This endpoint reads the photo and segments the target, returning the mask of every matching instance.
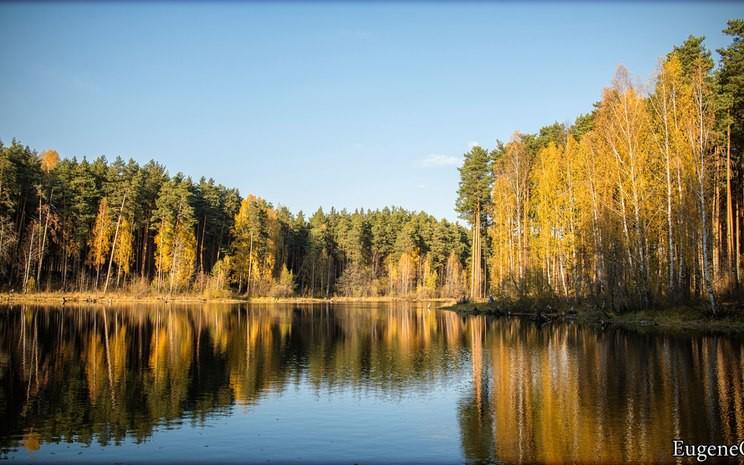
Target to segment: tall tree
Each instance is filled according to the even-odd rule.
[[[231,260],[233,267],[234,278],[238,285],[238,292],[242,292],[244,282],[246,293],[250,295],[254,293],[259,294],[268,291],[271,286],[274,273],[274,266],[276,262],[275,251],[273,247],[272,234],[274,219],[271,206],[263,199],[249,194],[241,203],[240,209],[235,217],[233,232],[233,253]]]
[[[170,293],[188,286],[195,270],[196,252],[196,244],[194,228],[195,221],[194,210],[190,203],[191,199],[191,181],[179,174],[171,180],[164,183],[156,203],[156,210],[153,217],[153,226],[157,232],[155,238],[155,262],[158,273],[157,280],[159,289],[166,285]]]
[[[92,234],[90,246],[90,263],[96,268],[96,278],[95,282],[97,288],[100,272],[100,268],[106,261],[111,245],[111,236],[113,229],[108,203],[108,199],[104,197],[99,204],[98,212]]]
[[[456,209],[462,218],[471,224],[472,231],[470,291],[470,298],[476,300],[483,298],[482,269],[482,236],[481,232],[482,228],[487,222],[487,213],[490,203],[493,178],[489,153],[483,148],[477,145],[464,155],[463,165],[459,168],[460,179]]]
[[[728,22],[727,26],[722,32],[732,37],[732,43],[727,47],[717,50],[721,57],[720,67],[718,72],[719,90],[722,96],[722,109],[723,115],[721,123],[725,128],[727,161],[726,165],[727,181],[727,220],[728,246],[729,266],[734,268],[734,276],[738,287],[741,280],[740,274],[741,236],[740,230],[742,226],[741,220],[744,196],[738,198],[739,202],[734,206],[736,196],[732,195],[732,171],[735,163],[738,167],[739,185],[737,191],[744,188],[740,172],[744,169],[744,20],[736,19]]]

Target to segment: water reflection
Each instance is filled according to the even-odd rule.
[[[450,417],[459,427],[450,444],[444,436],[437,456],[443,461],[543,463],[588,462],[669,462],[673,437],[699,443],[735,443],[744,439],[744,344],[735,338],[708,336],[690,337],[594,330],[571,324],[538,326],[528,321],[466,317],[404,305],[236,306],[211,304],[197,306],[37,307],[29,306],[0,309],[0,447],[6,456],[20,447],[32,452],[58,443],[121,445],[123,458],[129,443],[153,442],[188,425],[203,425],[214,417],[248,415],[274,395],[301,388],[336,400],[350,390],[369,416],[380,420],[362,427],[369,431],[395,428],[391,407],[407,411],[422,400],[406,397],[409,392],[426,393],[437,408],[425,414],[441,422],[443,432]],[[350,433],[342,439],[357,456],[383,462],[396,460],[395,443],[380,451]],[[430,440],[405,429],[401,422],[397,446],[413,454]],[[332,449],[307,449],[314,461],[335,461]],[[299,430],[328,428],[308,415]],[[340,424],[353,421],[331,410],[326,421]]]
[[[332,390],[337,386],[365,387],[391,396],[412,385],[425,386],[459,368],[460,358],[447,356],[448,351],[459,351],[459,318],[454,314],[393,307],[350,308],[308,307],[253,307],[249,310],[227,305],[207,305],[195,307],[42,308],[26,306],[0,313],[0,399],[2,448],[8,449],[17,445],[18,434],[25,434],[22,445],[56,441],[97,442],[102,445],[117,444],[129,436],[141,441],[149,436],[156,426],[177,423],[185,417],[196,423],[216,413],[228,413],[232,404],[255,405],[267,391],[282,390],[289,384],[305,383],[317,390]]]
[[[528,463],[592,462],[596,463],[671,462],[672,438],[700,444],[734,444],[744,439],[744,411],[742,404],[744,385],[744,355],[742,343],[722,336],[684,337],[630,334],[619,330],[602,332],[567,324],[539,328],[532,323],[516,320],[489,322],[483,316],[470,318],[467,323],[473,362],[473,389],[459,407],[463,451],[468,459]]]

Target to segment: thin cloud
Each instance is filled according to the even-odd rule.
[[[421,160],[421,165],[425,167],[457,166],[461,165],[461,158],[447,155],[437,154],[431,154]]]

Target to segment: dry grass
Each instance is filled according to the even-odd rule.
[[[122,303],[224,303],[323,303],[346,302],[399,302],[403,301],[414,302],[454,303],[453,299],[423,299],[392,297],[340,297],[324,298],[302,297],[247,297],[235,295],[227,291],[206,289],[203,293],[163,294],[154,293],[151,288],[132,286],[127,292],[115,291],[104,294],[100,292],[35,292],[26,294],[5,292],[0,294],[0,303],[99,303],[103,304]]]

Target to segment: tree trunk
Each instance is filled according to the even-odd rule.
[[[23,285],[23,290],[25,294],[27,290],[28,279],[30,271],[32,253],[32,248],[33,244],[35,228],[32,226],[31,230],[31,234],[29,242],[29,249],[26,267],[24,274]]]
[[[105,295],[107,291],[108,283],[109,283],[111,270],[117,242],[120,225],[126,198],[126,193],[123,197],[117,222],[110,255],[104,288],[103,293]]]
[[[142,255],[140,267],[140,276],[145,278],[146,272],[149,272],[149,268],[147,266],[148,259],[149,233],[149,220],[146,220],[143,232]]]
[[[721,252],[720,247],[721,243],[720,224],[720,194],[719,181],[720,179],[718,154],[716,150],[713,157],[714,166],[713,185],[714,195],[712,209],[712,215],[710,228],[712,237],[712,256],[713,268],[712,279],[715,284],[719,282],[721,266]]]
[[[481,298],[480,286],[481,284],[481,268],[480,227],[481,223],[480,208],[480,204],[478,204],[475,214],[473,226],[473,241],[471,263],[471,283],[470,296],[472,300],[477,300]]]
[[[247,280],[247,285],[246,292],[250,297],[251,289],[252,270],[253,258],[252,252],[253,248],[253,235],[252,231],[250,236],[249,259],[249,266]]]
[[[200,269],[201,273],[204,273],[204,259],[203,261],[204,253],[204,248],[205,234],[207,223],[207,216],[205,212],[204,219],[201,236],[199,256],[200,264]]]
[[[715,292],[712,280],[712,267],[710,257],[708,250],[708,224],[705,197],[705,144],[704,121],[703,91],[699,86],[695,93],[697,117],[698,121],[697,148],[699,160],[698,185],[698,196],[701,220],[702,232],[702,265],[703,283],[712,313],[716,315],[718,310]],[[702,82],[697,85],[702,87]]]
[[[664,105],[664,135],[665,139],[664,143],[665,159],[666,189],[667,205],[666,204],[667,224],[667,253],[668,257],[667,270],[668,287],[667,292],[668,296],[673,295],[674,287],[674,246],[673,231],[672,208],[672,190],[671,167],[671,151],[669,137],[669,130],[668,113],[666,107],[666,97],[663,101]]]
[[[741,227],[741,207],[737,203],[735,215],[736,220],[735,225],[735,272],[736,284],[737,290],[740,285],[740,247],[741,239],[740,235]]]
[[[37,268],[37,287],[41,280],[41,276],[45,245],[46,245],[46,239],[48,230],[49,218],[51,211],[52,192],[50,194],[50,198],[48,203],[43,233],[39,255],[39,262]]]
[[[731,280],[734,263],[734,220],[731,184],[731,164],[730,141],[730,122],[727,128],[727,147],[726,170],[727,185],[726,186],[727,208],[727,264],[728,266],[729,284]]]

